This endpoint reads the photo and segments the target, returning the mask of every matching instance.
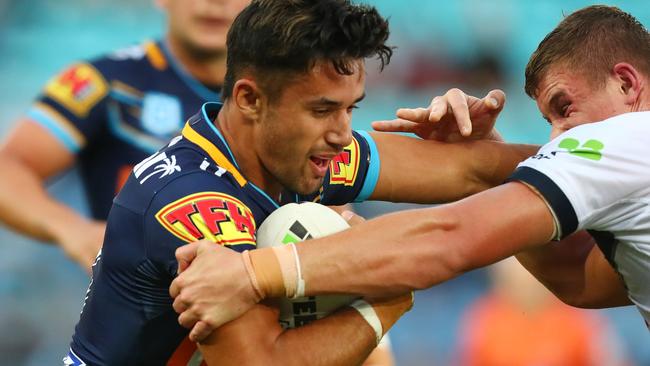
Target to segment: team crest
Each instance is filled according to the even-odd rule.
[[[351,144],[345,148],[340,154],[333,158],[330,164],[330,184],[343,184],[346,186],[353,186],[357,177],[359,166],[359,145],[357,140],[353,139]]]
[[[184,197],[162,208],[155,216],[158,221],[164,228],[183,241],[190,242],[203,239],[207,239],[222,245],[238,245],[245,244],[256,245],[255,237],[256,227],[255,221],[251,210],[236,198],[226,194],[214,192],[201,192]]]
[[[167,136],[176,133],[181,130],[183,124],[181,104],[177,97],[161,93],[146,93],[143,98],[142,117],[142,127],[147,131],[157,136]]]
[[[79,64],[70,68],[57,76],[48,83],[45,88],[45,94],[58,102],[70,110],[71,112],[80,117],[86,117],[91,108],[105,96],[108,90],[106,82],[100,73],[92,66],[88,64]]]

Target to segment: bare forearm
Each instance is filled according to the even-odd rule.
[[[46,242],[55,242],[59,240],[60,233],[68,227],[85,219],[71,209],[53,199],[46,191],[42,185],[41,179],[33,173],[11,158],[3,158],[3,167],[0,176],[0,220],[14,230],[21,233]]]
[[[517,191],[517,195],[503,195],[504,190],[512,190],[505,186],[496,188],[453,204],[439,207],[401,212],[371,220],[335,235],[298,244],[302,273],[306,283],[306,294],[339,293],[373,295],[394,294],[413,289],[423,289],[447,280],[467,271],[495,262],[528,247],[546,242],[552,233],[552,217],[543,202],[526,203],[524,198],[534,194],[527,188],[515,182],[508,185]],[[531,220],[537,220],[539,225],[530,225]]]
[[[539,146],[507,144],[493,141],[477,141],[461,143],[445,143],[434,141],[428,141],[391,134],[372,134],[378,148],[381,161],[380,177],[371,199],[398,202],[433,203],[453,201],[492,187],[502,183],[512,172],[518,163],[536,152]]]
[[[359,365],[365,360],[375,346],[375,336],[372,329],[356,310],[346,307],[329,316],[298,328],[282,331],[277,322],[277,313],[266,306],[258,305],[240,318],[219,328],[200,347],[205,360],[211,365],[227,364],[258,365],[266,364],[271,365]]]
[[[525,268],[561,300],[570,305],[587,308],[595,308],[619,306],[631,304],[630,303],[621,279],[605,258],[594,242],[592,238],[585,230],[572,235],[559,242],[552,242],[546,245],[519,253],[515,256]]]

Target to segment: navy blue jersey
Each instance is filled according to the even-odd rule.
[[[354,142],[332,161],[322,189],[313,195],[301,196],[289,192],[282,195],[285,202],[276,202],[242,175],[224,138],[212,122],[216,117],[222,104],[208,102],[198,114],[189,119],[180,136],[176,137],[164,148],[135,166],[125,185],[114,201],[109,217],[104,245],[93,269],[93,277],[67,359],[68,364],[117,365],[187,365],[193,357],[196,362],[195,347],[186,337],[189,331],[179,326],[168,290],[177,270],[177,262],[174,255],[176,248],[188,242],[204,239],[241,251],[256,248],[256,228],[282,203],[313,200],[328,204],[341,204],[366,198],[373,190],[378,177],[379,161],[373,140],[365,133],[353,132]]]
[[[219,100],[219,95],[204,86],[190,76],[170,55],[164,43],[148,42],[141,45],[117,51],[109,55],[88,62],[74,64],[48,82],[29,112],[28,116],[46,128],[77,156],[92,215],[97,219],[105,219],[115,195],[125,180],[134,164],[160,149],[172,137],[178,134],[185,120],[205,102]]]

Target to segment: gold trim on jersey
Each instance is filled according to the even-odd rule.
[[[239,184],[242,188],[247,182],[241,173],[237,169],[216,146],[209,141],[209,140],[202,136],[191,127],[189,123],[186,124],[182,131],[182,135],[190,141],[198,146],[208,153],[209,156],[221,167],[230,172]]]
[[[86,139],[82,133],[77,129],[71,121],[50,106],[41,102],[34,103],[34,108],[38,109],[51,118],[53,122],[57,123],[60,128],[67,132],[68,136],[72,138],[80,148],[86,146]]]
[[[144,93],[141,91],[121,81],[116,80],[112,80],[111,83],[111,88],[112,90],[116,90],[122,93],[124,93],[133,97],[134,98],[141,99],[144,97]]]
[[[144,48],[148,59],[154,68],[161,71],[166,69],[168,64],[163,52],[154,41],[149,41],[144,44]]]

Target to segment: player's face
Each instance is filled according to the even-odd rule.
[[[178,40],[193,51],[208,55],[218,53],[224,53],[226,46],[226,39],[229,28],[237,15],[249,4],[251,0],[157,0],[160,6],[167,12],[168,18],[170,35]]]
[[[319,189],[329,166],[330,161],[352,142],[351,125],[352,112],[356,105],[364,96],[365,72],[364,62],[360,60],[354,66],[355,72],[351,75],[339,75],[330,63],[317,63],[310,73],[293,80],[284,86],[281,97],[267,105],[256,130],[255,138],[258,158],[271,179],[290,190],[302,194],[309,194]]]
[[[605,85],[595,86],[590,83],[586,77],[576,72],[571,72],[561,67],[557,66],[550,69],[540,83],[536,100],[538,107],[545,119],[552,124],[551,139],[576,126],[587,123],[598,122],[613,116],[629,111],[620,88],[620,84],[616,83],[615,79],[608,77]]]

